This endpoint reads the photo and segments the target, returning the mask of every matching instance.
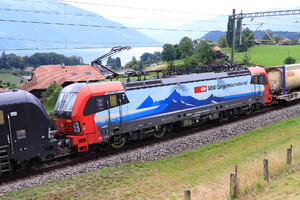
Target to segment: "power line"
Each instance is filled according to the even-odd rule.
[[[121,8],[131,9],[140,10],[146,11],[145,10],[149,11],[164,12],[176,13],[189,14],[205,15],[214,16],[229,16],[227,15],[214,14],[208,13],[203,13],[187,11],[175,10],[156,9],[150,8],[134,7],[130,6],[116,5],[107,4],[99,3],[92,3],[79,1],[67,0],[61,0],[61,2],[70,3],[80,4],[89,5],[110,7]]]
[[[118,16],[120,17],[114,16],[107,16],[105,17],[98,14],[76,13],[59,12],[54,11],[50,11],[32,10],[19,9],[5,8],[0,8],[0,10],[4,11],[15,12],[23,12],[39,14],[49,14],[62,15],[75,16],[90,17],[113,18],[129,19],[136,20],[154,20],[154,18],[142,18],[134,17]],[[180,19],[164,18],[164,20],[171,21],[185,21],[189,20],[189,21],[208,22],[223,22],[225,21],[217,20],[210,20],[192,19]]]
[[[34,42],[49,43],[66,44],[92,44],[99,45],[103,44],[105,45],[112,44],[114,45],[119,44],[121,43],[113,42],[76,42],[68,41],[70,42],[60,41],[56,41],[44,40],[26,39],[14,38],[4,37],[0,37],[1,40],[10,40],[19,41]],[[127,45],[141,44],[145,44],[145,43],[133,42],[122,42],[122,44]],[[158,44],[161,42],[148,42],[146,44]]]
[[[59,0],[59,2],[50,2],[35,0],[12,0],[10,1],[15,1],[25,3],[25,2],[36,3],[52,4],[57,5],[64,5],[67,3],[71,3],[87,5],[100,6],[111,7],[129,9],[144,10],[160,12],[168,12],[175,13],[192,14],[200,15],[213,16],[228,16],[228,14],[221,15],[218,13],[219,14],[211,13],[203,13],[186,11],[176,10],[159,9],[151,8],[134,7],[130,6],[115,5],[111,4],[96,3],[92,3],[80,1],[64,0]]]
[[[152,28],[134,27],[117,26],[103,25],[92,25],[84,24],[66,23],[55,22],[31,21],[22,20],[4,19],[0,19],[0,22],[4,22],[21,23],[41,24],[50,25],[70,26],[88,27],[101,28],[123,29],[131,29],[144,30],[163,31],[183,32],[209,32],[209,30],[201,30],[183,29],[175,29],[167,28],[163,29],[157,28]]]
[[[6,48],[0,49],[0,51],[23,51],[40,50],[77,50],[81,49],[81,50],[98,49],[104,49],[111,48],[111,46],[92,47],[86,46],[88,47],[59,47],[39,48],[14,48],[10,49]],[[160,46],[152,46],[148,45],[150,46],[136,46],[139,48],[156,47],[162,47]]]
[[[25,3],[25,2],[36,3],[50,4],[57,5],[63,5],[63,3],[53,2],[45,1],[31,0],[9,0],[11,1],[15,1]]]

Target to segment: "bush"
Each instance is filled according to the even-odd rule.
[[[55,107],[54,106],[58,97],[59,93],[60,92],[62,88],[61,85],[57,84],[55,81],[50,84],[50,85],[46,90],[46,91],[42,93],[42,97],[44,98],[44,104],[51,107]]]
[[[296,59],[290,56],[288,57],[284,60],[285,65],[286,64],[292,64],[296,63]]]
[[[243,64],[244,62],[246,66],[247,65],[252,64],[250,62],[251,58],[249,54],[250,53],[245,53],[243,56],[243,60],[242,58]]]

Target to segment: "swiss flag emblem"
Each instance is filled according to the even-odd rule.
[[[194,93],[198,93],[207,92],[207,86],[201,86],[197,87],[194,87]]]

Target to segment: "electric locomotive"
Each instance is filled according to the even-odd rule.
[[[208,120],[217,120],[224,121],[233,116],[248,113],[265,105],[270,105],[272,101],[272,97],[269,92],[270,86],[268,78],[264,69],[259,67],[252,67],[218,72],[210,72],[160,77],[144,80],[122,82],[118,81],[89,84],[83,83],[75,83],[64,88],[60,93],[54,110],[54,114],[57,127],[57,135],[64,139],[63,143],[79,152],[88,151],[92,146],[99,145],[105,145],[109,144],[115,148],[121,147],[129,140],[139,140],[149,136],[162,137],[169,130],[175,127],[184,127],[202,123]]]
[[[0,168],[0,175],[10,172],[24,169],[32,164],[37,162],[49,160],[54,158],[57,152],[58,146],[57,140],[52,137],[50,133],[50,121],[49,117],[40,101],[32,94],[22,90],[13,90],[1,93],[0,94]]]

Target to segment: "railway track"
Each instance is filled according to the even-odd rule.
[[[168,134],[164,137],[160,139],[155,139],[151,138],[140,141],[131,142],[123,147],[124,148],[103,152],[88,152],[84,154],[55,159],[54,161],[45,162],[40,168],[23,173],[17,173],[0,179],[0,195],[10,191],[40,183],[39,179],[43,181],[66,177],[75,174],[83,173],[106,167],[114,166],[126,162],[153,160],[161,159],[173,155],[197,148],[205,145],[223,140],[242,134],[243,133],[231,133],[232,131],[227,129],[233,126],[236,126],[241,128],[251,121],[257,118],[261,118],[268,119],[268,113],[276,112],[276,120],[270,123],[275,123],[279,121],[278,119],[286,119],[291,118],[300,114],[300,106],[297,101],[293,103],[282,107],[282,105],[276,105],[259,110],[247,116],[245,115],[233,118],[229,122],[221,123],[214,121],[203,124],[200,126],[174,131]],[[281,111],[287,113],[287,117],[280,116]],[[263,123],[257,125],[259,126],[265,125],[262,120],[257,119]],[[80,168],[75,172],[71,171],[76,167]],[[245,131],[248,131],[257,127],[250,127]],[[238,129],[233,127],[233,131]],[[189,140],[187,143],[183,140]],[[61,173],[61,175],[55,176]],[[240,132],[244,130],[239,130]]]

